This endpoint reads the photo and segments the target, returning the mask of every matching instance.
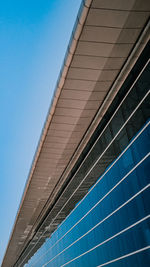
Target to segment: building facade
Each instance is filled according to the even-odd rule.
[[[31,259],[26,266],[110,266],[148,266],[150,263],[150,209],[149,201],[150,191],[149,183],[150,179],[150,129],[149,110],[150,96],[149,92],[150,84],[150,65],[148,57],[149,43],[128,77],[112,105],[104,117],[105,124],[100,123],[95,133],[97,136],[97,140],[91,140],[92,145],[88,153],[81,166],[76,173],[74,179],[83,174],[82,185],[86,179],[92,179],[92,175],[96,181],[83,198],[75,207],[65,220],[59,225],[57,229],[38,251]],[[140,65],[142,60],[143,66]]]
[[[2,267],[19,266],[37,267],[44,266],[127,266],[146,267],[150,265],[150,208],[149,203],[150,189],[149,185],[150,177],[150,66],[149,15],[150,5],[149,1],[134,0],[130,1],[102,1],[95,0],[82,2],[68,50],[56,88],[54,97],[32,166],[20,207],[3,262]]]

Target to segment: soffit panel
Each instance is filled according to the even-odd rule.
[[[107,27],[124,28],[140,28],[142,27],[144,22],[145,22],[145,17],[146,15],[149,16],[149,11],[139,11],[141,12],[135,11],[131,11],[133,12],[122,10],[118,10],[98,9],[91,9],[87,17],[86,25],[95,26]]]
[[[135,0],[128,0],[124,1],[116,0],[100,0],[102,1],[97,0],[93,0],[92,3],[91,8],[104,8],[109,10],[110,9],[126,10],[131,10],[131,9],[133,6],[135,2]]]
[[[131,9],[135,11],[142,11],[146,12],[150,10],[150,2],[147,0],[128,0],[124,1],[116,0],[110,1],[112,0],[100,0],[102,1],[97,0],[93,0],[92,3],[91,8],[103,9],[112,10],[112,9],[116,10],[120,10],[131,11]]]
[[[71,79],[89,80],[97,81],[97,80],[99,76],[100,71],[98,70],[89,69],[81,68],[73,68],[71,66],[68,72],[68,78]]]
[[[133,45],[131,44],[118,44],[102,43],[84,42],[79,42],[77,47],[76,54],[79,55],[86,55],[100,57],[108,57],[106,58],[112,57],[117,58],[119,57],[126,58],[130,51]]]
[[[65,78],[67,79],[66,80],[64,84],[64,89],[68,89],[81,90],[93,91],[94,86],[95,88],[96,82],[96,81],[79,80]],[[74,66],[74,64],[81,64],[79,63],[74,63],[74,61],[73,59],[72,66]],[[80,61],[81,63],[82,57],[81,55],[81,60],[79,55],[78,58]],[[76,56],[76,54],[74,57],[75,60]],[[85,66],[87,66],[86,63],[85,61]],[[57,109],[56,107],[56,111],[57,113]],[[83,67],[83,66],[84,65],[80,66]],[[74,113],[73,111],[72,113]]]
[[[137,36],[140,32],[140,29],[138,28],[134,28],[124,29],[120,28],[104,27],[86,26],[82,32],[80,40],[85,42],[86,41],[108,43],[114,43],[112,44],[119,43],[133,43],[136,41],[137,37]]]
[[[123,59],[121,58],[113,58],[99,57],[84,55],[75,55],[72,64],[73,68],[74,67],[84,68],[82,67],[88,68],[100,70],[107,70],[109,69],[114,70],[112,69],[118,70],[121,68]],[[82,89],[81,85],[83,84],[77,81],[77,82],[72,81],[76,84],[71,84],[71,88],[76,89],[78,90],[78,86],[80,90],[80,86],[81,88],[81,90],[89,90],[92,91],[91,88],[95,86],[96,82],[87,82],[87,84],[86,85],[83,80],[82,82],[84,83],[83,86],[84,89]],[[67,87],[67,80],[64,87],[64,88]],[[89,89],[88,89],[88,85],[89,85]],[[70,88],[69,84],[68,87]]]

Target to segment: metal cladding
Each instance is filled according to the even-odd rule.
[[[34,235],[46,213],[54,203],[68,175],[95,128],[97,124],[101,119],[134,63],[149,37],[148,31],[149,27],[150,2],[146,0],[114,1],[107,0],[103,1],[95,0],[92,1],[82,1],[81,7],[75,25],[62,69],[58,81],[51,106],[44,127],[34,159],[31,168],[20,206],[2,265],[4,267],[14,266],[17,261],[29,243],[35,245]],[[60,213],[59,223],[65,218]],[[47,235],[44,235],[43,242],[50,232],[47,231]],[[41,235],[45,228],[38,233]],[[56,212],[61,208],[58,206]]]

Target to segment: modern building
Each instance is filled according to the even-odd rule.
[[[77,18],[50,108],[33,162],[6,252],[3,260],[2,267],[41,266],[125,266],[150,267],[150,189],[149,185],[150,177],[150,63],[149,59],[150,51],[149,33],[150,27],[150,0],[83,0]]]

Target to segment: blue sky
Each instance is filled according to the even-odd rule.
[[[1,263],[15,219],[18,208],[32,161],[46,116],[66,50],[81,0],[2,0],[0,3],[0,96],[0,219],[0,263]]]

